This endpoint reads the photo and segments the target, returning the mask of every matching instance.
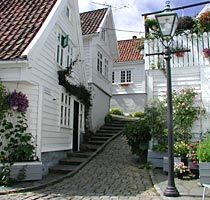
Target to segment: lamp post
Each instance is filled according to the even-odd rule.
[[[171,50],[170,46],[176,29],[178,25],[178,18],[176,13],[172,12],[170,8],[169,1],[168,2],[167,0],[166,5],[164,12],[160,13],[155,16],[157,20],[161,35],[162,42],[165,48],[165,52],[164,52],[166,63],[167,86],[167,114],[168,136],[168,160],[169,164],[168,175],[168,184],[164,192],[164,195],[167,196],[171,197],[175,197],[179,196],[179,193],[175,185],[174,176],[174,147],[173,126],[173,117],[172,98],[172,94],[171,73],[171,69],[170,65],[171,55]]]

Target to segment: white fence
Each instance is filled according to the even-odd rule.
[[[178,47],[182,49],[189,49],[190,51],[191,52],[186,52],[184,53],[184,57],[178,57],[174,54],[172,54],[171,65],[172,69],[174,67],[188,67],[204,65],[208,65],[210,64],[210,60],[209,58],[205,58],[202,54],[203,49],[205,48],[209,48],[210,46],[210,32],[209,32],[199,36],[195,34],[182,35],[174,37],[174,39],[173,44],[171,48],[174,49]],[[165,66],[165,61],[162,55],[155,55],[153,56],[145,56],[145,69],[158,68]],[[145,43],[145,54],[157,53],[164,52],[164,47],[159,39],[154,39],[156,40],[146,40]]]
[[[196,103],[198,104],[206,109],[206,118],[200,118],[194,125],[192,132],[197,134],[210,128],[210,63],[210,58],[205,58],[202,54],[203,49],[210,47],[210,33],[205,33],[199,37],[195,35],[189,35],[179,36],[174,38],[174,46],[178,45],[180,47],[190,49],[190,52],[185,52],[184,57],[177,57],[174,53],[171,60],[172,86],[172,90],[178,90],[184,88],[194,88],[199,93]],[[165,62],[162,55],[156,56],[145,56],[145,65],[147,84],[147,101],[148,103],[156,97],[160,98],[166,95],[167,86],[166,79],[166,75],[160,70],[152,70],[152,69],[164,66]],[[155,40],[145,41],[145,53],[148,54],[152,53],[163,52],[164,48],[162,44],[159,40],[155,39]]]

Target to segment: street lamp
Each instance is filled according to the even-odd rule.
[[[172,96],[171,75],[171,69],[170,65],[171,53],[172,53],[170,47],[176,29],[178,25],[178,17],[176,13],[172,12],[170,8],[169,1],[168,2],[167,0],[166,5],[164,12],[160,13],[155,16],[157,20],[161,35],[162,42],[165,48],[164,57],[166,61],[166,65],[167,85],[167,114],[168,136],[168,160],[169,164],[168,175],[168,184],[164,192],[164,195],[167,196],[171,197],[175,197],[179,196],[179,193],[175,185],[174,176],[174,150],[173,123],[173,117],[172,100]]]

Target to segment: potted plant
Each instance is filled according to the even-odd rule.
[[[203,56],[206,58],[210,58],[210,48],[204,48],[202,52],[203,52]]]
[[[200,183],[203,184],[210,184],[210,137],[208,134],[207,137],[200,142],[197,149],[197,153],[199,162],[199,167]]]
[[[205,32],[209,32],[210,30],[210,11],[209,10],[207,11],[202,13],[199,18],[198,21],[199,19],[199,23]]]
[[[175,163],[174,168],[174,172],[177,177],[177,178],[181,179],[184,177],[182,176],[186,176],[189,175],[190,171],[191,170],[187,167],[189,166],[187,166],[182,162],[178,163]]]
[[[0,175],[0,184],[5,185],[10,184],[10,179],[23,180],[37,180],[42,178],[42,162],[34,162],[38,160],[35,153],[35,146],[33,142],[33,138],[32,134],[27,131],[28,128],[26,116],[26,112],[29,105],[29,102],[25,94],[16,91],[6,94],[7,98],[7,102],[6,103],[8,107],[7,111],[5,112],[0,124],[0,134],[2,141],[0,155],[1,170]]]
[[[197,140],[195,141],[193,141],[189,143],[189,151],[187,155],[188,161],[188,166],[190,169],[192,174],[196,176],[194,177],[197,178],[199,177],[199,166],[198,161],[197,150],[199,143],[199,141]]]
[[[130,144],[132,154],[136,154],[139,158],[139,162],[142,163],[146,163],[147,161],[147,156],[149,140],[151,139],[150,128],[148,125],[148,122],[143,115],[137,121],[129,123],[124,127],[123,131],[123,135],[125,135],[127,139],[128,143],[129,146]]]
[[[174,163],[175,165],[181,162],[186,166],[188,165],[187,157],[188,151],[189,153],[189,148],[188,144],[183,141],[179,142],[176,142],[174,145]],[[164,157],[163,162],[163,170],[164,172],[168,172],[168,157]]]
[[[163,168],[163,157],[168,155],[167,154],[167,133],[166,114],[166,109],[164,106],[163,102],[156,100],[157,101],[153,101],[149,107],[145,108],[145,116],[148,122],[149,127],[150,127],[152,138],[152,142],[151,147],[148,151],[148,160],[152,163],[154,168],[158,167],[159,168]]]
[[[184,57],[185,52],[180,52],[187,49],[185,47],[175,46],[177,47],[173,48],[173,52],[174,52],[176,57]]]

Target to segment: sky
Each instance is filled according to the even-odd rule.
[[[80,13],[93,10],[104,8],[104,3],[112,6],[113,15],[115,26],[117,38],[119,40],[132,39],[133,36],[137,36],[138,38],[144,36],[144,17],[141,15],[143,14],[151,12],[159,11],[164,9],[166,0],[110,0],[78,0]],[[179,16],[191,16],[193,17],[200,12],[205,5],[188,8],[176,11]],[[204,2],[208,0],[171,0],[170,2],[171,8],[174,8]]]

